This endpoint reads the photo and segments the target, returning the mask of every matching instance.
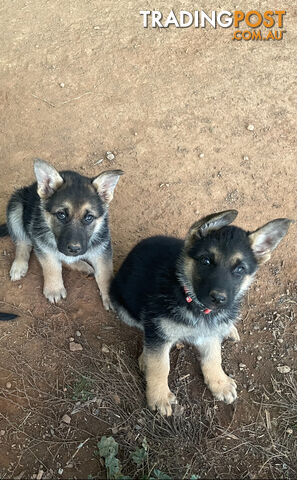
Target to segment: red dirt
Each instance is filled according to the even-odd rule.
[[[3,27],[1,90],[2,123],[0,220],[4,221],[7,201],[13,190],[33,180],[32,161],[35,156],[51,162],[59,169],[73,169],[91,177],[108,168],[122,168],[125,172],[118,185],[111,208],[111,225],[116,270],[134,244],[140,239],[157,233],[184,236],[190,224],[202,215],[229,208],[239,209],[238,225],[252,230],[276,217],[296,218],[296,95],[295,91],[296,51],[293,23],[297,11],[287,8],[286,37],[282,42],[232,42],[230,30],[143,29],[137,1],[121,6],[111,2],[72,2],[68,5],[57,2],[17,0],[12,4],[8,1],[1,11]],[[0,455],[1,477],[33,478],[43,465],[44,478],[57,478],[59,468],[63,468],[62,478],[85,478],[89,475],[104,476],[104,468],[94,456],[96,441],[103,435],[113,434],[121,443],[123,459],[127,453],[126,434],[111,429],[119,422],[111,413],[96,415],[84,410],[73,416],[69,426],[60,421],[62,416],[72,410],[74,403],[72,388],[79,376],[75,370],[95,372],[95,357],[111,358],[101,350],[104,345],[131,360],[136,381],[143,393],[145,389],[134,360],[141,351],[141,335],[118,323],[114,316],[103,310],[94,279],[68,270],[64,274],[68,298],[57,306],[50,305],[43,296],[41,270],[33,255],[26,278],[13,284],[9,279],[9,269],[15,252],[10,239],[0,239],[0,309],[20,314],[16,321],[1,324],[0,425]],[[282,379],[276,365],[296,366],[296,225],[292,225],[288,235],[259,274],[246,300],[239,329],[241,341],[238,345],[226,343],[224,349],[225,370],[234,375],[239,386],[239,399],[235,407],[212,402],[209,392],[204,388],[196,353],[189,347],[172,353],[171,381],[187,410],[191,404],[209,403],[218,426],[240,428],[259,421],[259,402],[265,389],[271,392],[271,376]],[[270,477],[261,454],[241,456],[235,448],[225,456],[218,467],[205,457],[197,474],[241,478],[245,475]],[[122,399],[124,412],[142,411],[144,404],[144,397]],[[69,337],[75,337],[83,346],[83,352],[69,353]],[[80,442],[88,439],[72,461],[73,468],[64,469]],[[186,454],[175,462],[184,473],[189,459]],[[112,163],[104,157],[107,150],[114,153],[116,159]],[[251,6],[243,0],[240,8],[247,11]],[[100,383],[92,388],[100,396]],[[188,397],[182,397],[186,381]],[[254,131],[246,130],[249,124],[254,124]],[[247,365],[241,371],[238,363]],[[226,439],[226,450],[232,441]]]

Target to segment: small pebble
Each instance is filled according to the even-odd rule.
[[[105,346],[102,347],[102,352],[105,353],[109,353],[109,349]]]
[[[58,470],[58,474],[61,475],[63,474],[63,468],[59,468]]]
[[[70,337],[69,340],[69,342],[73,342],[74,341],[74,337]]]
[[[254,131],[254,127],[255,129],[254,125],[250,124],[247,126],[247,130],[252,131]]]
[[[278,341],[278,343],[282,344],[283,343],[283,339],[281,338],[279,338]]]
[[[288,428],[286,431],[286,434],[287,432],[290,436],[293,432],[293,429],[292,428]]]
[[[291,368],[289,366],[285,365],[283,366],[278,366],[277,369],[280,373],[285,374],[290,372],[291,370]]]
[[[75,352],[75,351],[79,351],[83,350],[83,348],[81,344],[74,342],[70,342],[69,347],[70,351]]]
[[[174,416],[182,416],[184,412],[185,409],[186,408],[180,405],[176,405],[174,409]]]
[[[246,155],[244,155],[243,158],[244,161],[248,161],[249,159],[250,158]]]
[[[110,161],[114,160],[115,159],[115,155],[111,152],[106,152],[106,158]]]
[[[119,396],[116,394],[113,395],[114,402],[118,405],[120,405],[121,401]]]
[[[4,436],[5,434],[5,430],[1,430],[0,433],[1,436]]]
[[[243,363],[239,363],[239,368],[242,369],[246,367],[247,366]]]
[[[77,337],[80,337],[81,336],[81,332],[80,331],[76,331],[76,333],[75,333]]]
[[[199,158],[204,158],[204,153],[200,153],[199,156]]]
[[[62,421],[67,424],[70,424],[71,422],[71,418],[68,414],[64,414],[62,418]]]
[[[66,85],[62,82],[58,84],[60,85],[59,86],[62,88],[66,87],[64,86]]]
[[[96,30],[100,30],[100,27],[98,26],[94,26],[93,29]]]
[[[6,383],[6,388],[9,389],[11,388],[12,384],[9,382]]]
[[[257,356],[257,360],[260,361],[262,360],[262,356],[258,355],[260,356]]]
[[[40,469],[36,477],[36,480],[41,480],[43,476],[44,472],[42,469]]]

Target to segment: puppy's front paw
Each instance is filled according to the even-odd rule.
[[[239,342],[240,340],[240,336],[239,336],[237,328],[234,326],[232,326],[230,330],[227,338],[228,338],[235,342]]]
[[[12,281],[17,281],[21,279],[21,278],[25,276],[28,270],[28,262],[18,261],[15,260],[12,265],[10,271],[11,282]]]
[[[112,310],[114,310],[112,304],[108,295],[102,295],[102,302],[104,307],[107,311]]]
[[[223,401],[228,404],[232,403],[236,400],[237,396],[237,390],[236,392],[237,387],[235,381],[230,377],[225,374],[223,374],[218,377],[208,382],[207,383],[209,388],[214,396],[218,400]]]
[[[147,401],[149,408],[153,411],[157,409],[161,415],[166,416],[172,416],[172,409],[171,404],[177,404],[177,400],[174,394],[170,391],[168,387],[161,391],[155,391],[147,390]]]
[[[67,295],[66,289],[65,289],[63,285],[62,286],[53,288],[54,287],[44,286],[43,292],[46,298],[52,303],[56,303],[60,301],[61,299],[65,299]]]

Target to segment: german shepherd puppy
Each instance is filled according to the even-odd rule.
[[[108,206],[113,197],[113,193],[122,171],[118,170],[105,171],[95,178],[89,178],[72,171],[65,171],[59,172],[52,166],[38,158],[33,165],[37,181],[30,186],[19,189],[12,195],[7,208],[7,224],[0,225],[0,236],[10,235],[16,246],[16,255],[10,271],[11,280],[16,281],[25,276],[28,269],[28,263],[32,246],[43,269],[44,283],[43,293],[50,302],[57,302],[66,297],[66,291],[64,287],[62,275],[62,263],[68,264],[72,268],[94,274],[101,294],[104,307],[109,310],[109,298],[108,291],[110,282],[113,275],[111,240],[108,223]]]
[[[146,392],[148,406],[153,410],[158,409],[162,415],[171,415],[172,411],[171,405],[177,402],[175,396],[168,387],[168,376],[170,367],[169,354],[172,345],[181,340],[194,344],[200,352],[202,372],[206,383],[216,399],[231,403],[237,398],[236,385],[233,379],[225,374],[221,365],[221,343],[224,338],[230,337],[234,340],[240,340],[235,325],[242,297],[251,283],[259,265],[269,259],[271,253],[288,231],[290,219],[275,219],[252,233],[230,225],[238,215],[236,209],[210,215],[194,223],[190,229],[185,240],[161,236],[149,238],[142,241],[130,252],[111,284],[110,293],[111,304],[122,320],[130,325],[139,327],[144,333],[144,348],[139,360],[140,369],[145,373],[147,387]]]

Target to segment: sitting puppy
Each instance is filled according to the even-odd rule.
[[[72,268],[94,274],[101,294],[104,307],[109,310],[109,299],[108,290],[113,274],[111,241],[108,223],[108,206],[113,197],[114,188],[123,172],[119,170],[105,171],[95,178],[89,178],[72,171],[65,171],[59,172],[45,161],[37,159],[34,164],[34,170],[37,181],[30,186],[19,189],[12,195],[7,208],[7,224],[0,225],[0,236],[10,235],[16,246],[16,255],[10,271],[11,280],[15,281],[26,275],[32,246],[43,269],[44,281],[43,293],[50,302],[54,303],[66,297],[62,276],[62,262],[68,265]]]
[[[236,385],[233,379],[225,374],[221,365],[221,343],[224,338],[230,336],[234,339],[239,339],[235,323],[239,310],[241,299],[251,283],[259,265],[269,259],[271,253],[288,231],[290,219],[278,219],[270,222],[251,233],[234,226],[229,226],[237,216],[237,211],[230,210],[208,216],[195,223],[190,229],[185,240],[161,236],[149,238],[142,241],[130,252],[111,284],[110,294],[111,304],[124,322],[142,329],[144,333],[144,348],[139,360],[140,369],[145,372],[147,387],[146,393],[148,406],[153,410],[158,409],[162,415],[171,415],[172,409],[171,404],[176,403],[175,395],[168,389],[168,376],[170,367],[169,354],[172,345],[181,340],[194,344],[200,350],[202,371],[206,383],[216,399],[231,403],[237,398]]]

